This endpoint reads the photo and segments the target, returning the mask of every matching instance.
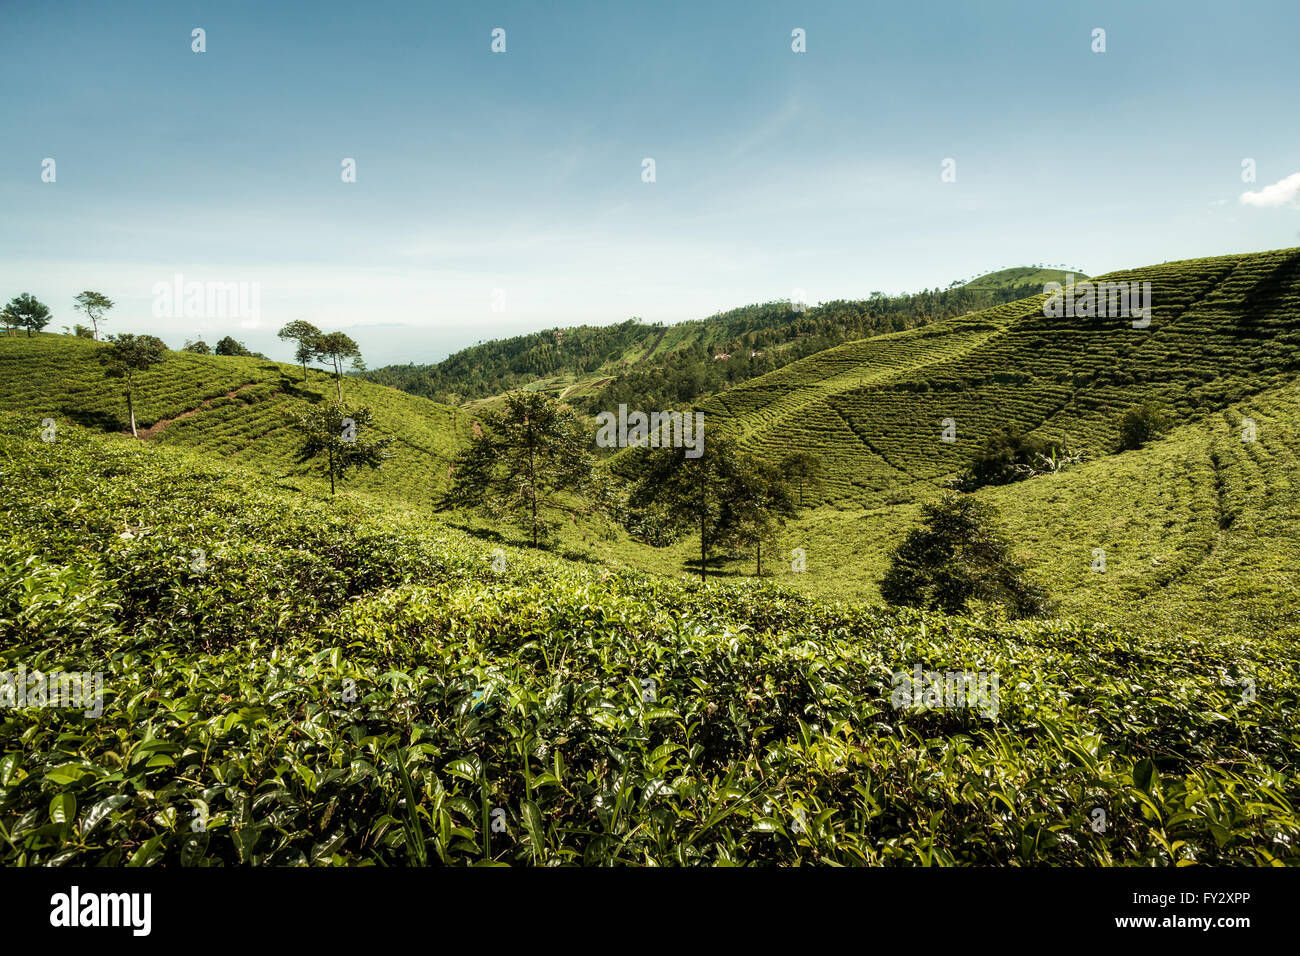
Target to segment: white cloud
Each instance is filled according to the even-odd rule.
[[[1282,206],[1289,204],[1300,208],[1300,171],[1258,191],[1246,191],[1240,197],[1240,204],[1264,208]]]

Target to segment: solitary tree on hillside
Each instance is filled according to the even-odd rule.
[[[825,470],[820,458],[809,452],[800,451],[792,453],[784,458],[780,465],[781,473],[797,488],[799,508],[804,506],[805,489],[815,492],[821,488]]]
[[[699,457],[688,457],[686,447],[660,448],[637,456],[640,474],[629,495],[629,505],[635,509],[660,509],[677,520],[691,524],[700,534],[700,572],[702,582],[706,577],[709,557],[719,547],[746,538],[744,524],[755,519],[759,502],[749,500],[752,495],[762,494],[763,482],[747,479],[754,462],[739,451],[733,440],[723,435],[710,435]]]
[[[104,316],[107,311],[113,308],[114,304],[110,299],[100,293],[92,291],[84,291],[75,298],[74,309],[83,313],[92,322],[93,338],[98,339],[98,324],[104,320]]]
[[[719,540],[734,551],[747,551],[752,548],[756,557],[756,576],[763,576],[762,557],[764,543],[774,548],[786,518],[797,515],[789,485],[779,469],[760,459],[742,453],[737,456],[739,466],[724,500],[718,524]]]
[[[123,378],[125,385],[125,392],[132,435],[138,438],[133,402],[136,384],[136,375],[162,362],[166,357],[167,346],[156,336],[128,334],[109,336],[107,348],[99,352],[99,360],[106,368],[106,375],[111,378]]]
[[[1169,418],[1163,410],[1153,402],[1148,401],[1131,407],[1123,413],[1120,423],[1120,451],[1138,449],[1148,442],[1163,435],[1170,425]]]
[[[999,528],[996,509],[970,495],[946,491],[940,500],[923,505],[924,526],[911,531],[890,556],[890,566],[880,583],[881,596],[891,603],[945,610],[952,613],[962,610],[972,599],[1007,605],[1016,615],[1042,614],[1050,606],[1046,592],[1026,578],[1024,566],[1012,555],[1010,546]]]
[[[195,341],[186,340],[182,350],[197,354],[209,355],[212,351],[205,341],[201,340]]]
[[[331,495],[336,493],[336,481],[341,484],[350,470],[362,467],[377,468],[392,455],[387,451],[392,439],[373,437],[373,414],[368,407],[347,408],[340,403],[328,403],[313,406],[297,418],[296,426],[303,436],[298,455],[298,463],[307,463],[319,460],[330,481]]]
[[[298,320],[285,324],[276,335],[283,340],[294,340],[297,344],[294,358],[302,365],[305,383],[307,379],[307,364],[316,357],[315,342],[323,336],[319,329],[312,324],[303,320]]]
[[[50,309],[27,292],[12,299],[5,308],[5,321],[26,329],[29,338],[34,330],[38,332],[50,323],[51,317]]]
[[[515,391],[507,394],[502,412],[486,412],[469,446],[456,457],[452,487],[441,501],[444,507],[464,506],[482,508],[497,517],[505,517],[528,531],[534,547],[555,528],[550,514],[557,510],[578,511],[591,487],[592,459],[588,451],[589,437],[571,409],[543,393]]]
[[[336,382],[338,401],[342,403],[341,379],[344,363],[348,358],[352,359],[354,368],[362,367],[361,356],[357,343],[341,331],[325,334],[319,334],[312,340],[311,349],[314,357],[329,360],[333,366]]]

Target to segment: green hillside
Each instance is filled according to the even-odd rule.
[[[1010,268],[988,273],[963,284],[963,288],[970,290],[988,290],[1011,289],[1019,291],[1025,296],[1041,292],[1048,283],[1055,282],[1064,284],[1072,274],[1075,282],[1087,278],[1086,274],[1068,272],[1062,269],[1027,266]]]
[[[1289,384],[1300,369],[1300,249],[1178,262],[1100,277],[1116,281],[1150,281],[1153,311],[1148,328],[1136,328],[1125,318],[1046,318],[1043,295],[920,328],[842,345],[753,380],[706,401],[702,406],[715,426],[742,434],[751,450],[774,461],[795,449],[817,449],[831,471],[822,501],[842,507],[880,504],[886,496],[916,495],[957,473],[993,431],[1013,426],[1104,455],[1114,447],[1123,409],[1149,399],[1165,405],[1181,421],[1214,413],[1253,394]],[[945,419],[955,424],[955,443],[941,440]]]
[[[1050,587],[1063,615],[1185,635],[1230,634],[1247,641],[1277,635],[1300,641],[1300,547],[1300,393],[1291,385],[1261,394],[1175,429],[1169,436],[1142,449],[1087,462],[1061,473],[977,491],[975,495],[995,504],[1029,568]],[[879,600],[877,583],[887,567],[889,552],[918,520],[918,505],[905,503],[852,509],[822,508],[789,525],[783,548],[804,548],[808,570],[793,574],[788,562],[777,569],[777,582],[820,597]],[[1256,441],[1242,441],[1245,418],[1255,421]],[[1106,551],[1105,572],[1092,570],[1097,547]],[[936,494],[934,487],[914,490],[918,501]],[[674,555],[679,563],[691,556],[685,546]],[[741,573],[752,573],[752,561],[737,565]]]
[[[433,365],[388,366],[363,373],[367,379],[440,401],[476,406],[495,405],[504,391],[516,388],[548,392],[591,412],[624,402],[655,407],[667,401],[692,403],[708,394],[728,388],[845,341],[918,326],[1017,299],[1041,290],[1008,280],[976,286],[955,282],[948,288],[895,296],[874,291],[869,299],[810,304],[781,301],[750,305],[670,326],[645,324],[635,319],[609,326],[555,329],[478,344]]]
[[[141,374],[135,403],[137,423],[145,442],[193,449],[213,457],[246,465],[262,474],[316,490],[327,484],[306,466],[294,463],[298,439],[293,427],[294,416],[314,403],[336,397],[333,377],[313,368],[304,384],[302,368],[255,358],[204,355],[170,351],[163,363]],[[107,378],[96,356],[104,344],[70,336],[43,334],[32,337],[0,337],[0,408],[111,432],[130,433],[120,381]],[[343,385],[346,402],[369,405],[375,413],[377,431],[394,439],[392,459],[379,472],[361,471],[348,478],[349,489],[417,503],[426,502],[444,485],[451,456],[469,436],[473,420],[460,410],[346,376]]]
[[[102,713],[10,706],[0,717],[0,863],[61,865],[650,864],[1270,865],[1300,863],[1295,750],[1300,683],[1294,642],[1178,639],[1069,621],[1019,622],[813,602],[768,586],[700,586],[486,546],[442,526],[348,501],[313,501],[191,452],[67,428],[45,443],[39,418],[0,413],[0,667],[102,673]],[[955,671],[984,675],[981,694],[960,707],[898,697],[900,677]]]

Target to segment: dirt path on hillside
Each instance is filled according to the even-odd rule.
[[[198,406],[171,418],[160,419],[152,425],[144,429],[137,429],[140,440],[147,440],[152,438],[172,423],[192,416],[210,407],[212,403],[219,397],[232,398],[238,394],[260,383],[256,382],[249,382],[227,393],[223,396],[218,396],[205,400]]]
[[[663,340],[668,330],[668,326],[665,326],[651,344],[643,355],[634,364],[641,364],[650,360]]]

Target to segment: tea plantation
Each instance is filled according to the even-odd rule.
[[[294,415],[335,395],[328,376],[265,360],[175,353],[141,377],[135,403],[142,440],[130,439],[120,382],[105,377],[95,342],[68,336],[0,337],[0,673],[101,673],[103,707],[0,707],[0,861],[10,864],[1018,864],[1300,864],[1300,651],[1300,249],[1163,264],[1108,277],[1152,283],[1152,319],[1044,317],[1044,295],[826,349],[705,399],[708,423],[774,463],[792,451],[815,451],[828,471],[814,506],[786,525],[762,583],[742,556],[702,586],[684,574],[695,540],[652,549],[594,515],[566,522],[551,552],[510,546],[523,536],[466,514],[433,514],[452,457],[471,435],[475,413],[346,377],[346,401],[371,406],[395,457],[328,496],[328,483],[295,460]],[[1012,425],[1089,453],[1068,470],[974,492],[997,508],[1017,554],[1057,602],[1052,620],[1011,621],[991,610],[956,616],[880,607],[877,585],[891,550],[989,434]],[[995,676],[981,705],[898,698],[899,674]],[[1168,435],[1119,454],[1120,413],[1150,399],[1170,412]],[[667,329],[636,354],[665,349],[683,332]],[[595,387],[563,375],[546,387]]]
[[[1164,404],[1181,421],[1210,415],[1253,394],[1294,384],[1300,365],[1300,248],[1272,252],[1183,261],[1107,275],[1098,280],[1151,283],[1151,317],[1144,329],[1123,317],[1044,317],[1044,295],[907,331],[858,341],[823,351],[718,395],[703,404],[711,424],[744,434],[748,448],[776,462],[791,451],[814,449],[823,457],[829,473],[821,501],[841,507],[876,506],[888,495],[921,493],[959,470],[991,433],[1011,426],[1102,455],[1112,452],[1118,436],[1118,418],[1127,406],[1150,400]],[[949,419],[955,441],[942,440]]]
[[[1300,861],[1297,702],[1300,672],[1293,640],[1186,638],[1065,621],[1020,622],[821,603],[764,585],[699,585],[502,548],[346,496],[318,503],[187,451],[64,427],[46,443],[39,415],[0,414],[0,629],[4,670],[103,671],[103,712],[9,707],[0,712],[0,859],[7,864],[789,864],[1294,864]],[[897,703],[894,675],[919,669],[998,674],[996,702],[982,710]]]
[[[258,472],[315,492],[329,485],[311,467],[295,463],[298,442],[293,417],[314,403],[336,399],[333,377],[312,368],[305,383],[301,368],[259,358],[206,355],[171,351],[164,362],[140,374],[135,401],[137,422],[147,442],[189,448],[255,468]],[[0,338],[0,409],[93,428],[130,434],[121,381],[107,378],[97,356],[105,344],[69,336],[43,334],[33,337]],[[468,413],[345,375],[344,398],[349,405],[369,405],[375,412],[377,430],[394,440],[393,457],[381,473],[364,471],[348,478],[350,488],[426,504],[445,480],[452,455],[470,437],[473,421]]]

